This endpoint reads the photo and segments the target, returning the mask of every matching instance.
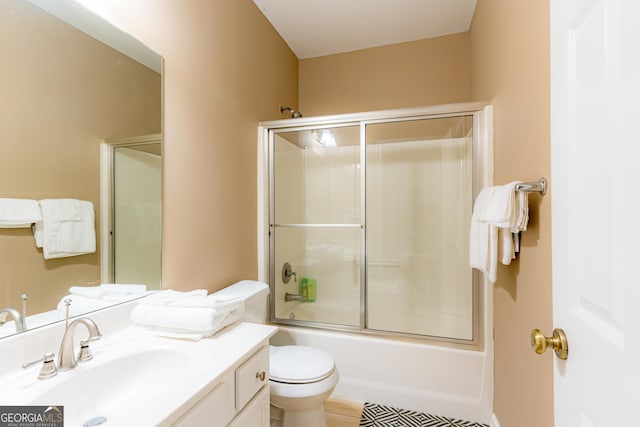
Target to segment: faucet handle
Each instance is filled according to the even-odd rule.
[[[40,362],[44,362],[38,375],[38,379],[45,379],[50,378],[57,375],[57,369],[55,365],[54,358],[54,353],[48,352],[43,355],[43,357],[37,360],[25,363],[21,366],[24,370]]]
[[[98,337],[94,338],[90,338],[86,340],[81,340],[80,343],[80,348],[77,360],[78,362],[82,362],[91,360],[93,357],[92,353],[89,346],[89,341],[92,340],[98,339]]]

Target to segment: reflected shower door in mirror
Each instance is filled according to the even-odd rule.
[[[160,134],[106,141],[103,145],[101,164],[103,176],[102,197],[104,208],[102,214],[102,271],[101,275],[103,283],[135,284],[145,284],[148,289],[160,289],[161,257],[161,208],[162,178],[161,174],[162,158],[162,147]]]
[[[360,257],[363,241],[360,207],[361,183],[359,126],[350,126],[282,132],[273,135],[271,147],[273,159],[272,175],[273,189],[271,220],[271,283],[275,283],[271,306],[272,316],[278,319],[326,323],[348,326],[359,326],[361,322]],[[285,263],[289,263],[295,275],[280,274]]]
[[[91,25],[83,27],[89,33],[92,25],[107,27],[119,38],[118,50],[82,31],[29,2],[18,0],[3,0],[0,4],[0,55],[3,59],[0,73],[0,198],[36,199],[74,199],[92,202],[95,214],[95,231],[100,230],[100,213],[103,208],[100,195],[100,142],[104,140],[159,133],[161,129],[161,58],[133,38],[118,31],[80,6],[74,5],[75,19],[87,18]],[[31,328],[61,317],[57,307],[73,285],[95,287],[101,284],[101,235],[96,232],[96,253],[44,260],[43,249],[36,247],[31,228],[21,228],[0,228],[0,310],[9,307],[21,310],[21,294],[27,294],[27,327]],[[125,54],[131,44],[155,58],[151,63],[145,59],[145,65]],[[12,333],[15,329],[10,322],[0,327],[0,336]],[[61,8],[73,2],[42,2]]]

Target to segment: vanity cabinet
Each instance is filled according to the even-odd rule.
[[[265,342],[255,351],[244,356],[225,373],[218,380],[212,389],[185,413],[174,425],[181,427],[201,427],[205,426],[218,427],[268,427],[270,423],[269,418],[269,389],[268,385],[269,371],[269,344]]]

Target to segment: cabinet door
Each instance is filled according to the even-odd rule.
[[[209,392],[199,401],[183,416],[173,426],[188,427],[200,427],[204,426],[217,427],[222,427],[226,426],[232,418],[235,411],[234,406],[234,379],[232,373],[224,375],[222,380],[214,389]]]
[[[228,427],[269,427],[270,423],[270,401],[268,384],[266,384],[244,408]]]

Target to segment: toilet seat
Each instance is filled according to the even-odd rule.
[[[293,384],[306,384],[321,381],[329,377],[335,370],[335,365],[332,357],[324,351],[315,348],[304,346],[293,345],[289,346],[270,346],[270,380],[280,383]]]

